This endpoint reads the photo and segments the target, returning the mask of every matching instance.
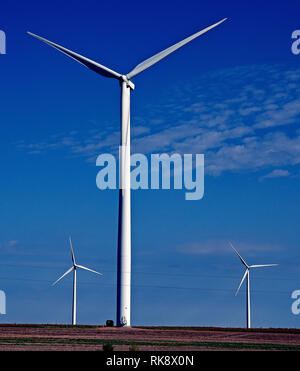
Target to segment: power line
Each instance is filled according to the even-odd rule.
[[[148,272],[136,271],[132,270],[131,273],[134,274],[155,275],[175,277],[195,277],[214,278],[237,279],[241,276],[221,275],[211,275],[197,274],[175,273]],[[56,266],[41,266],[22,264],[10,264],[0,263],[0,265],[6,266],[17,267],[21,267],[41,269],[57,269]],[[270,277],[254,276],[253,279],[267,280],[288,281],[300,281],[300,276],[296,278],[286,277]],[[118,272],[115,270],[102,270],[103,273],[112,273],[116,274]],[[65,269],[59,267],[58,269]],[[96,264],[96,266],[100,266]]]
[[[193,287],[175,286],[148,285],[137,285],[133,284],[130,286],[137,288],[143,288],[166,289],[187,290],[208,291],[225,292],[229,292],[234,293],[235,289],[221,289]],[[49,288],[53,281],[47,280],[22,278],[0,277],[0,280],[16,281],[39,282],[43,282],[49,284]],[[273,291],[261,290],[250,290],[255,293],[274,294],[279,294],[290,295],[290,292],[271,290]],[[117,285],[114,283],[106,283],[84,282],[78,282],[78,284],[89,285],[97,285],[103,287],[114,287]]]

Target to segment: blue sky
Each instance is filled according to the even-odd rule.
[[[1,29],[7,33],[7,55],[0,55],[1,138],[0,249],[0,288],[7,294],[7,314],[0,317],[0,322],[65,323],[70,322],[72,285],[71,276],[52,288],[51,283],[69,267],[71,261],[67,241],[70,233],[79,263],[103,272],[102,278],[82,271],[78,275],[78,323],[103,323],[107,319],[115,319],[118,191],[100,191],[96,186],[96,155],[115,150],[119,142],[119,88],[116,82],[99,76],[26,34],[31,31],[95,60],[121,73],[128,73],[136,64],[185,37],[225,17],[226,22],[178,51],[135,78],[136,89],[132,94],[132,152],[205,153],[205,195],[201,201],[185,201],[184,190],[132,191],[132,248],[133,254],[132,325],[245,326],[245,295],[243,287],[238,297],[233,296],[243,273],[242,267],[227,242],[231,240],[247,261],[252,264],[279,263],[278,267],[254,271],[252,275],[252,324],[258,327],[300,327],[300,317],[291,313],[291,292],[300,288],[299,249],[300,117],[300,56],[291,54],[292,32],[299,28],[299,5],[294,0],[269,4],[257,1],[245,2],[153,1],[146,3],[135,1],[102,3],[98,1],[30,2],[22,4],[1,4]]]

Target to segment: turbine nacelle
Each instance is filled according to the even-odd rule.
[[[136,89],[135,88],[134,82],[133,84],[132,81],[130,81],[126,75],[122,75],[120,78],[120,83],[125,82],[126,82],[127,86],[132,90]]]

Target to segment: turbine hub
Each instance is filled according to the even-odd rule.
[[[136,89],[135,88],[135,85],[130,81],[126,75],[123,75],[120,77],[121,81],[126,82],[127,86],[128,87],[132,90]]]

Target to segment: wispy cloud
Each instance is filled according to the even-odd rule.
[[[269,179],[276,178],[286,177],[290,176],[290,172],[288,170],[276,169],[265,175],[260,178],[261,180],[271,178]]]
[[[222,239],[213,239],[209,240],[194,242],[190,242],[180,245],[175,250],[180,253],[190,255],[200,255],[225,254],[232,254],[233,251],[228,240]],[[282,250],[282,247],[278,245],[265,244],[259,243],[254,243],[242,241],[232,242],[236,248],[241,254],[245,254],[249,256],[253,255],[255,253],[260,252],[277,251]]]
[[[5,250],[10,250],[14,249],[18,244],[20,242],[17,240],[12,240],[8,241],[0,243],[0,249]]]
[[[192,83],[179,87],[174,87],[168,98],[163,101],[162,106],[143,106],[143,117],[138,115],[133,118],[132,133],[132,151],[148,154],[158,152],[205,153],[206,174],[217,176],[226,171],[254,171],[266,169],[266,178],[288,175],[286,167],[297,166],[300,162],[300,133],[298,125],[300,121],[300,68],[284,66],[254,66],[234,67],[233,68],[215,72],[200,77]],[[52,139],[38,143],[19,143],[18,147],[32,154],[36,154],[51,150],[66,149],[74,156],[79,156],[94,162],[98,154],[105,152],[116,153],[119,145],[119,133],[117,125],[103,130],[95,130],[83,133],[73,132],[63,134]]]

